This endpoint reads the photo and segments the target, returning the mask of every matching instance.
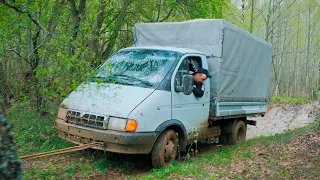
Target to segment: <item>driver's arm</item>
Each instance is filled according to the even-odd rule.
[[[201,98],[204,94],[204,90],[202,90],[202,86],[200,85],[194,85],[193,90],[193,92],[196,97],[200,97]]]

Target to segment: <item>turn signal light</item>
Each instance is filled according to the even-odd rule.
[[[138,122],[135,120],[131,120],[130,118],[127,122],[126,127],[126,131],[129,132],[135,132],[138,126]]]

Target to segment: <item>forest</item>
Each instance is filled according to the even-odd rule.
[[[69,179],[129,179],[133,178],[142,179],[216,179],[245,179],[315,179],[319,178],[320,111],[320,0],[87,0],[0,0],[0,160],[0,179]],[[271,82],[270,91],[270,100],[264,118],[254,117],[259,122],[257,127],[248,129],[248,140],[231,146],[218,138],[220,144],[212,146],[213,142],[202,143],[197,139],[199,132],[195,132],[195,139],[180,157],[180,143],[183,131],[177,131],[172,127],[165,131],[174,138],[157,138],[161,140],[171,139],[172,149],[179,153],[176,161],[166,168],[157,170],[151,168],[149,152],[146,156],[138,155],[134,156],[89,149],[33,160],[19,158],[34,154],[77,147],[58,136],[54,119],[62,115],[68,116],[67,111],[60,113],[57,109],[63,109],[61,102],[113,54],[120,49],[132,46],[134,42],[132,29],[136,23],[182,22],[197,19],[223,19],[272,44]],[[217,128],[222,138],[222,130],[228,130],[228,137],[239,138],[234,129],[239,126],[235,122],[244,127],[246,133],[247,120],[235,119],[230,125]],[[165,146],[153,146],[155,150],[169,146],[167,142]],[[137,122],[127,117],[128,122]],[[93,116],[97,119],[103,116]]]
[[[271,96],[294,97],[301,97],[311,99],[319,99],[320,50],[320,1],[316,0],[93,0],[89,1],[83,0],[0,0],[0,27],[1,31],[0,42],[0,90],[4,97],[4,103],[7,108],[17,102],[23,105],[30,105],[37,108],[39,115],[47,113],[56,113],[59,103],[113,53],[122,48],[131,46],[133,42],[132,28],[135,23],[170,22],[177,22],[195,19],[224,19],[261,38],[271,43],[273,47],[272,70],[272,85],[270,90]]]

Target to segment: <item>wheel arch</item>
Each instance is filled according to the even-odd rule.
[[[170,119],[172,120],[168,120],[160,124],[156,129],[156,131],[161,133],[168,129],[172,129],[173,130],[178,134],[179,146],[179,150],[184,152],[185,150],[186,152],[186,146],[187,142],[186,131],[185,127],[181,121],[174,119]]]

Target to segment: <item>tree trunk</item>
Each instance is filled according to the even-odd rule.
[[[99,2],[98,11],[99,11],[97,16],[96,19],[95,27],[93,28],[92,37],[93,35],[91,42],[91,49],[94,54],[93,57],[94,57],[93,60],[92,64],[96,64],[95,59],[97,58],[101,58],[101,54],[99,45],[100,29],[101,29],[104,17],[106,5],[106,1],[104,0],[100,0]],[[98,65],[93,65],[96,66]]]
[[[268,10],[266,22],[266,33],[265,40],[268,41],[269,39],[270,34],[269,36],[270,31],[269,28],[270,24],[271,12],[271,4],[272,0],[269,0]]]
[[[22,163],[20,159],[18,158],[17,154],[14,140],[13,136],[11,132],[11,126],[6,118],[5,119],[4,112],[4,104],[1,91],[0,92],[0,146],[1,144],[0,152],[1,156],[0,157],[0,162],[1,166],[0,171],[0,179],[22,179]]]
[[[156,22],[159,22],[160,18],[159,20],[161,11],[162,0],[159,0],[158,7],[157,17]]]
[[[51,12],[51,16],[48,23],[48,29],[50,33],[48,34],[46,39],[46,43],[50,42],[53,37],[53,35],[55,31],[57,25],[56,22],[57,19],[55,18],[58,17],[57,11],[59,10],[60,5],[59,0],[55,0],[55,2]]]
[[[75,46],[74,48],[73,43],[77,37],[79,31],[81,20],[81,19],[85,14],[86,0],[80,0],[79,6],[77,9],[75,0],[69,0],[70,6],[70,11],[72,20],[73,30],[72,35],[72,39],[70,43],[70,54],[73,55],[74,55],[75,51]]]
[[[7,102],[5,101],[6,97],[2,94],[5,94],[3,93],[5,88],[4,85],[5,83],[4,78],[3,71],[0,71],[0,114],[1,112],[4,113],[5,111],[5,107],[7,106]],[[2,62],[0,62],[0,68],[3,69],[2,64]]]
[[[296,43],[295,52],[296,50],[294,61],[294,68],[293,73],[294,71],[293,75],[294,81],[293,96],[298,96],[297,91],[298,91],[297,84],[298,75],[297,71],[298,73],[297,64],[298,57],[299,43],[299,37],[300,21],[300,17],[298,17],[298,25],[297,36]]]
[[[245,0],[242,0],[241,3],[241,22],[244,28],[245,26]]]
[[[110,54],[116,42],[116,40],[119,34],[120,29],[124,23],[124,19],[126,15],[126,11],[129,6],[133,1],[134,0],[123,0],[122,2],[122,6],[121,11],[118,17],[115,21],[115,27],[113,31],[111,33],[109,40],[109,42],[106,49],[105,50],[102,54],[102,59],[106,59]]]
[[[305,89],[306,97],[308,97],[309,84],[308,80],[309,82],[309,70],[310,54],[310,42],[311,44],[310,38],[311,32],[310,34],[311,30],[311,22],[310,24],[311,18],[311,7],[309,7],[308,12],[308,18],[307,35],[307,50],[306,59],[305,74],[306,72],[305,77]]]
[[[249,28],[250,32],[251,34],[253,31],[253,23],[254,19],[253,21],[254,13],[254,6],[255,0],[252,0],[251,7],[251,13],[250,26],[250,30]]]

